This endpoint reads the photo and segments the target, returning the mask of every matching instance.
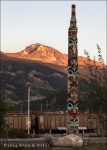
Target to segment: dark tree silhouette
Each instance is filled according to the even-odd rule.
[[[98,117],[99,124],[99,128],[100,132],[102,135],[102,141],[106,130],[107,120],[106,113],[107,115],[107,99],[106,101],[107,95],[107,65],[105,65],[104,61],[101,54],[101,49],[98,44],[97,46],[98,52],[98,63],[96,60],[95,55],[92,61],[89,54],[86,50],[84,50],[84,54],[85,54],[87,58],[87,62],[84,62],[88,70],[88,76],[86,82],[88,86],[85,91],[87,96],[88,101],[87,105],[88,107],[89,113],[96,113]],[[99,63],[100,65],[97,64]]]
[[[1,135],[1,131],[2,133],[5,123],[5,117],[7,108],[5,103],[1,98],[0,100],[0,137]]]

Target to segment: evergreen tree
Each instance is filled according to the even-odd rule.
[[[0,135],[1,137],[1,133],[3,129],[5,124],[5,120],[6,110],[6,106],[5,102],[1,99],[0,100]]]

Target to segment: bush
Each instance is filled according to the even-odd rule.
[[[8,138],[28,138],[30,136],[26,133],[25,132],[25,131],[21,129],[13,129],[9,130],[8,134]]]
[[[38,134],[36,134],[31,137],[35,138],[39,138],[42,137]]]
[[[44,134],[44,140],[46,140],[51,146],[53,143],[53,141],[54,137],[50,134]]]

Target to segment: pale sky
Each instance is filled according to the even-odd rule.
[[[70,24],[71,12],[71,6],[72,4],[76,4],[76,13],[78,32],[78,50],[79,56],[85,56],[84,53],[84,49],[88,51],[91,56],[91,57],[95,55],[97,56],[97,48],[96,44],[99,44],[102,50],[103,57],[106,62],[106,1],[1,1],[1,50],[4,52],[17,52],[22,50],[27,46],[36,43],[40,43],[54,48],[58,50],[63,53],[68,53],[68,29]]]

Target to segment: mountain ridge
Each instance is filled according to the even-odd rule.
[[[27,97],[27,87],[26,83],[30,81],[32,86],[31,91],[31,99],[32,101],[37,99],[38,100],[49,96],[54,92],[61,89],[65,89],[66,87],[66,70],[67,72],[66,67],[62,66],[59,66],[55,64],[44,63],[37,61],[30,60],[12,57],[10,57],[2,53],[1,56],[1,77],[2,75],[1,82],[1,97],[6,101],[26,101]]]
[[[2,78],[1,83],[1,97],[6,101],[26,101],[27,99],[27,87],[26,83],[30,81],[32,85],[31,92],[31,101],[40,100],[48,97],[52,94],[57,91],[61,91],[62,90],[67,91],[67,78],[68,66],[59,64],[58,61],[55,63],[51,61],[45,62],[41,60],[42,61],[37,60],[27,59],[24,57],[21,58],[16,56],[20,53],[20,52],[14,57],[13,55],[2,52],[0,52],[1,60],[1,74]],[[82,82],[81,77],[82,75],[86,77],[86,79],[89,75],[89,72],[87,67],[85,66],[84,61],[86,62],[87,60],[88,59],[82,56],[78,56],[78,61],[79,83],[81,84],[81,88],[84,84]],[[27,47],[28,52],[32,52],[32,54],[34,53],[33,49],[31,47]],[[66,53],[66,65],[68,61],[68,57]],[[63,55],[59,51],[58,56],[60,57]],[[35,46],[37,46],[35,49],[38,47],[42,48],[38,45]],[[50,50],[49,46],[47,50]],[[99,66],[102,66],[99,62]],[[41,52],[40,48],[38,51]],[[51,49],[53,52],[55,51]],[[26,50],[26,49],[27,48],[23,49]],[[56,53],[57,55],[57,50]]]
[[[41,61],[45,63],[51,63],[60,65],[67,66],[67,54],[63,54],[57,50],[51,47],[47,46],[46,46],[42,44],[36,43],[38,44],[32,44],[28,46],[23,50],[19,52],[15,53],[4,53],[8,56],[20,58],[28,59],[32,60]]]
[[[39,61],[45,63],[57,64],[63,66],[67,66],[68,64],[68,54],[64,54],[54,48],[50,47],[51,46],[46,46],[42,44],[38,43],[34,44],[32,44],[28,46],[24,47],[26,48],[18,52],[14,53],[4,53],[3,51],[3,55],[4,54],[7,56],[12,57],[25,59],[30,60]],[[78,65],[81,66],[85,66],[85,63],[83,63],[87,61],[87,58],[83,56],[78,56]],[[101,68],[102,64],[100,62],[96,61],[95,61],[97,66],[100,66]],[[90,60],[90,65],[93,65],[93,60]]]

